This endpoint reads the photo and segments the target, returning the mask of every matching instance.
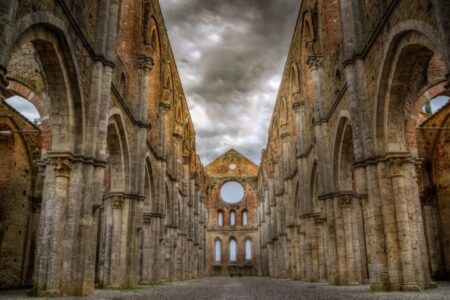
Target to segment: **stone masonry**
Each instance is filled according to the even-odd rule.
[[[450,157],[449,104],[431,115],[422,108],[438,96],[450,97],[450,1],[446,0],[303,0],[270,124],[267,144],[258,167],[232,148],[204,169],[196,150],[196,134],[185,97],[158,0],[0,0],[0,289],[33,286],[33,296],[91,296],[96,288],[134,288],[139,285],[198,278],[207,275],[259,275],[336,285],[370,285],[372,290],[413,291],[434,287],[434,280],[450,280]],[[35,106],[42,122],[33,125],[4,101],[14,96],[23,97]],[[243,186],[245,196],[235,204],[224,203],[220,193],[222,185],[235,180]]]

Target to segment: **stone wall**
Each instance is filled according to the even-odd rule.
[[[258,184],[260,203],[257,211],[260,219],[263,268],[271,276],[328,282],[334,284],[357,284],[369,282],[373,289],[400,290],[420,289],[432,286],[429,275],[445,268],[437,249],[445,234],[438,232],[442,222],[437,218],[446,211],[441,208],[427,212],[421,202],[421,188],[417,181],[423,156],[418,149],[417,120],[421,118],[421,109],[431,98],[448,91],[448,43],[443,45],[439,40],[447,40],[448,16],[444,17],[439,10],[449,8],[443,1],[330,1],[325,4],[314,1],[303,1],[272,118],[267,148],[263,152]],[[434,170],[442,173],[437,176],[445,181],[446,167],[431,161]]]
[[[259,201],[257,197],[256,184],[256,179],[258,172],[258,167],[249,160],[233,149],[231,149],[208,165],[205,169],[209,181],[206,203],[208,213],[208,217],[206,241],[208,272],[211,275],[261,275],[260,258],[260,251],[259,230],[257,222],[257,206]],[[241,184],[244,190],[244,194],[243,199],[235,203],[227,203],[221,196],[221,189],[223,185],[231,181],[237,182]],[[230,261],[230,244],[231,240],[235,240],[237,244],[235,261]],[[221,242],[221,249],[220,261],[216,261],[216,253],[215,244],[217,240]],[[245,244],[248,239],[251,243],[251,259],[246,259],[246,246]],[[247,225],[243,224],[243,212],[247,213]],[[235,223],[231,225],[231,213],[235,213]],[[222,224],[218,224],[219,212],[222,216]]]
[[[9,277],[2,287],[27,285],[34,268],[34,294],[42,296],[77,295],[91,295],[95,286],[130,288],[142,283],[193,278],[206,274],[205,252],[206,192],[206,178],[195,148],[195,133],[159,6],[157,0],[97,1],[25,1],[9,0],[0,4],[0,71],[0,93],[2,100],[18,94],[35,105],[41,115],[43,123],[39,130],[43,141],[39,148],[39,156],[31,158],[30,165],[42,166],[38,171],[21,179],[29,190],[32,182],[38,182],[37,197],[42,209],[37,233],[22,231],[28,242],[37,246],[36,261],[24,266],[22,257],[18,257],[21,265],[7,267],[10,273],[21,273]],[[0,202],[15,217],[8,223],[29,224],[36,217],[17,214],[11,205],[21,203],[23,194],[8,198],[3,193]],[[4,185],[9,196],[16,189],[12,183]],[[12,172],[23,172],[24,165],[12,166]],[[2,238],[2,245],[14,246],[9,241]],[[13,256],[1,254],[1,258],[6,260]]]

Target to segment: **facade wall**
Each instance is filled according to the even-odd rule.
[[[208,165],[205,169],[208,179],[208,191],[206,203],[208,214],[207,232],[206,241],[208,272],[211,275],[261,275],[260,262],[260,251],[259,232],[257,222],[257,211],[258,199],[257,195],[256,182],[258,167],[235,150],[231,149]],[[231,181],[239,182],[244,189],[244,195],[242,200],[234,204],[227,203],[221,196],[221,189],[224,184]],[[235,240],[237,244],[236,251],[236,261],[231,260],[230,253],[230,244],[231,240]],[[221,246],[220,262],[216,260],[216,241],[220,240]],[[246,259],[246,246],[245,244],[248,239],[251,243],[251,259]],[[232,211],[235,215],[235,225],[231,223],[231,215]],[[245,211],[247,214],[247,225],[244,225],[243,216]],[[219,212],[222,216],[222,225],[218,220]],[[235,168],[230,168],[230,165]]]
[[[342,284],[370,283],[373,289],[406,290],[431,287],[430,275],[444,268],[444,263],[439,261],[437,235],[441,221],[437,221],[438,216],[445,213],[445,208],[425,218],[420,193],[421,168],[426,167],[418,150],[419,139],[416,130],[423,106],[436,95],[448,93],[448,16],[443,16],[441,10],[446,11],[448,4],[443,1],[413,1],[303,1],[271,122],[267,147],[263,153],[258,182],[260,202],[258,210],[262,251],[263,270],[272,276]],[[434,171],[448,173],[446,168],[433,161]],[[430,232],[436,235],[430,241]],[[446,235],[441,231],[440,239]]]
[[[36,179],[41,186],[37,203],[41,211],[37,234],[22,231],[36,246],[35,261],[28,264],[35,266],[29,270],[24,266],[8,266],[5,272],[22,274],[8,276],[2,287],[22,286],[28,283],[34,270],[34,293],[41,296],[90,295],[95,287],[134,287],[138,284],[199,277],[206,274],[205,249],[206,211],[205,207],[206,179],[195,145],[195,133],[159,6],[157,0],[96,1],[21,1],[13,0],[0,3],[0,39],[1,101],[14,95],[20,95],[35,105],[42,117],[40,154],[28,163],[41,167],[21,179],[29,190]],[[31,224],[25,210],[19,215],[11,205],[22,202],[22,193],[14,197],[1,196],[1,202],[17,224]],[[2,236],[0,243],[9,249],[14,245]],[[23,173],[24,166],[17,164],[12,170]],[[13,193],[13,185],[7,184],[7,193]],[[2,261],[13,255],[1,254]]]

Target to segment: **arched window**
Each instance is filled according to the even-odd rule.
[[[248,225],[248,215],[247,211],[244,210],[242,214],[242,225],[244,226]]]
[[[223,215],[222,211],[218,211],[217,218],[217,225],[219,226],[223,226]]]
[[[215,262],[221,262],[221,242],[218,238],[215,242]]]
[[[229,245],[229,261],[234,262],[237,260],[237,243],[235,239],[231,239]]]
[[[245,259],[247,260],[251,260],[252,258],[252,251],[251,240],[247,239],[245,243]]]
[[[230,226],[235,226],[236,224],[236,216],[235,211],[231,211],[230,214]]]
[[[12,107],[28,120],[38,126],[42,124],[41,116],[37,109],[35,105],[30,102],[29,100],[24,98],[20,96],[14,96],[5,100],[6,103]]]

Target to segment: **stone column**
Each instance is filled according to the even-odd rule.
[[[299,234],[300,229],[297,220],[297,223],[294,229],[294,247],[293,252],[294,250],[295,264],[295,272],[293,275],[293,279],[298,280],[302,279],[301,273],[302,271],[300,245],[300,232]]]
[[[134,172],[133,189],[140,195],[144,195],[145,185],[145,165],[146,143],[148,128],[148,103],[149,93],[150,75],[153,65],[154,65],[153,60],[149,55],[141,54],[137,56],[138,79],[137,96],[137,102],[135,114],[138,123],[135,127],[137,132],[136,133],[135,147],[130,151],[134,152],[133,168]],[[150,239],[152,238],[151,231],[151,217],[148,213],[143,213],[143,223],[142,233],[144,237],[142,243],[143,250],[140,269],[142,274],[140,274],[140,281],[150,282],[151,278],[151,270],[152,264],[151,262],[152,248]]]
[[[322,218],[318,217],[315,221],[316,225],[318,244],[319,269],[319,281],[322,282],[327,282],[327,274],[326,251],[327,247],[326,240],[326,220]]]
[[[310,228],[310,237],[311,247],[312,269],[312,276],[311,280],[314,282],[318,282],[320,277],[320,273],[319,269],[320,265],[319,248],[319,241],[318,232],[315,221],[316,220],[316,216],[317,215],[313,214],[308,218],[308,224]]]
[[[140,268],[141,272],[140,277],[140,284],[148,284],[152,282],[152,270],[154,262],[152,259],[154,255],[154,245],[152,240],[155,238],[152,231],[152,215],[149,213],[143,213],[143,234],[141,259],[142,259]]]
[[[389,176],[391,181],[395,212],[395,216],[399,246],[399,251],[401,267],[401,290],[418,290],[429,287],[431,283],[429,277],[428,262],[428,258],[423,249],[425,245],[422,218],[417,185],[415,181],[415,167],[413,163],[407,159],[403,158],[393,158],[388,162]]]
[[[430,267],[433,278],[444,278],[445,273],[443,266],[442,252],[439,240],[439,230],[438,211],[439,209],[438,204],[438,200],[437,191],[436,187],[429,187],[422,193],[421,198],[422,208],[427,242]]]
[[[415,278],[415,273],[413,260],[416,259],[413,253],[411,237],[412,233],[408,210],[408,205],[406,195],[405,186],[406,184],[402,168],[402,162],[399,160],[393,160],[389,167],[390,175],[392,185],[392,189],[396,192],[392,194],[394,197],[396,222],[398,233],[400,253],[399,254],[402,266],[402,273],[403,281],[402,285],[406,284],[408,289],[414,289],[418,288]]]
[[[322,198],[322,200],[326,201],[327,227],[327,244],[328,248],[326,252],[327,258],[328,280],[330,284],[339,284],[338,252],[337,241],[338,237],[336,231],[336,222],[335,207],[338,203],[337,202],[332,195],[328,195]],[[345,253],[344,251],[340,253]]]
[[[365,236],[369,253],[369,262],[370,266],[369,271],[369,276],[371,288],[375,290],[385,290],[389,289],[389,279],[388,264],[385,248],[394,255],[393,251],[390,245],[393,242],[392,239],[388,239],[388,225],[383,220],[383,216],[388,219],[395,216],[387,215],[387,211],[383,204],[382,195],[379,189],[380,184],[388,184],[386,183],[378,182],[378,169],[376,164],[368,164],[365,168],[365,182],[367,182],[367,194],[365,204]],[[358,168],[356,168],[355,174],[359,173]]]
[[[59,243],[64,237],[64,212],[67,206],[72,163],[70,160],[62,158],[53,158],[50,165],[47,168],[41,217],[35,268],[34,287],[35,294],[39,296],[60,296],[65,294],[61,287],[62,282],[61,273],[61,267],[64,260],[62,248]]]
[[[313,281],[313,266],[312,247],[312,243],[311,228],[309,220],[309,215],[305,214],[301,216],[301,221],[304,234],[303,237],[303,241],[302,256],[304,256],[303,263],[304,272],[305,276],[303,279],[307,281]]]
[[[144,54],[137,55],[138,78],[137,97],[137,102],[135,114],[137,122],[135,127],[137,132],[136,133],[135,149],[129,149],[135,153],[136,159],[132,160],[135,180],[133,180],[134,189],[141,195],[144,195],[145,177],[145,155],[147,146],[146,141],[149,128],[148,119],[148,102],[150,91],[150,77],[152,68],[154,64],[152,57]]]

